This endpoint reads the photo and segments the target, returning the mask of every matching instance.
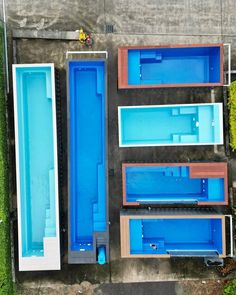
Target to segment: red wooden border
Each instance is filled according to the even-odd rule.
[[[223,66],[224,60],[223,56],[224,54],[223,43],[217,43],[215,44],[186,44],[168,45],[146,46],[126,46],[118,48],[118,88],[121,89],[147,88],[159,88],[180,87],[199,87],[220,86],[224,86],[223,75]],[[203,83],[181,84],[168,84],[158,85],[154,84],[148,85],[128,85],[128,49],[139,49],[172,48],[191,48],[193,47],[220,47],[220,83]]]
[[[123,193],[122,191],[123,199],[123,206],[137,206],[141,205],[137,202],[127,202],[126,197],[126,168],[128,167],[147,166],[145,167],[154,166],[186,166],[190,167],[190,177],[193,178],[208,178],[206,177],[213,178],[224,178],[224,201],[220,202],[200,202],[197,204],[201,206],[208,205],[228,205],[228,170],[226,162],[222,162],[218,163],[122,163],[122,183]]]

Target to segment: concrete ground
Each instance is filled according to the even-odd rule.
[[[128,161],[155,162],[169,161],[173,162],[196,161],[212,161],[229,160],[231,165],[229,185],[235,177],[236,166],[233,154],[225,154],[225,146],[219,146],[216,151],[213,146],[181,147],[119,148],[118,143],[117,106],[124,105],[170,104],[211,102],[211,88],[117,90],[117,47],[124,45],[139,45],[193,43],[207,43],[228,42],[232,43],[232,64],[236,70],[236,19],[235,14],[236,4],[235,0],[178,0],[115,0],[78,1],[74,0],[37,1],[33,0],[8,0],[7,8],[9,27],[16,29],[40,31],[45,30],[67,30],[74,31],[82,26],[88,31],[92,31],[94,40],[93,50],[107,50],[109,54],[108,65],[108,108],[109,116],[108,121],[109,143],[108,155],[109,163],[109,192],[110,236],[110,263],[104,266],[94,265],[67,265],[67,191],[66,110],[66,70],[65,66],[67,50],[84,50],[83,46],[77,41],[32,39],[26,38],[15,39],[11,59],[18,63],[40,63],[53,62],[59,70],[60,76],[63,126],[63,194],[61,201],[62,248],[64,252],[62,268],[61,272],[18,272],[16,262],[16,278],[19,283],[40,285],[55,282],[62,284],[79,284],[87,280],[92,284],[167,281],[190,279],[215,279],[219,277],[215,269],[205,267],[202,259],[190,258],[180,259],[120,259],[119,222],[119,211],[122,206],[121,193],[121,163]],[[223,103],[222,88],[214,88],[215,101]],[[8,101],[9,109],[9,124],[13,127],[12,106],[12,98]],[[114,25],[114,34],[105,34],[105,28],[108,23]],[[12,146],[11,151],[11,165],[14,171],[14,150]],[[122,285],[115,285],[119,293],[113,294],[123,294]],[[12,191],[14,196],[15,187],[14,173],[12,180]],[[109,294],[105,287],[100,286],[105,294]],[[235,277],[235,273],[231,273],[229,277]],[[145,294],[155,294],[150,291]],[[14,135],[11,129],[12,139]],[[170,284],[168,288],[174,287]],[[15,202],[13,197],[13,207]]]

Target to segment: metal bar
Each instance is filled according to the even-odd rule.
[[[227,70],[228,76],[228,83],[223,85],[226,86],[230,86],[231,82],[231,44],[229,43],[224,43],[223,46],[228,47],[228,72]]]
[[[84,54],[105,54],[107,60],[108,56],[108,52],[106,51],[67,51],[66,53],[66,57],[67,59],[69,54],[72,55],[79,54],[77,55]]]
[[[231,70],[230,73],[232,74],[236,74],[236,70]],[[225,71],[226,74],[229,74],[229,71]]]
[[[233,220],[232,215],[225,215],[225,217],[229,217],[230,221],[230,254],[228,256],[230,257],[234,257],[233,248]]]
[[[7,95],[9,92],[9,75],[8,60],[8,56],[7,41],[7,37],[6,20],[5,4],[5,0],[3,0],[2,5],[3,13],[4,29],[4,42],[5,56],[5,60],[6,76],[6,81]]]

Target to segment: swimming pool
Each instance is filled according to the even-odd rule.
[[[141,213],[134,213],[133,215],[131,210],[121,212],[120,220],[121,240],[121,257],[126,258],[149,258],[153,257],[160,258],[168,258],[176,256],[188,256],[192,257],[197,256],[211,256],[226,257],[226,224],[224,215],[212,214],[207,214],[179,212],[175,213],[174,212],[160,211],[158,213],[146,212],[145,214]]]
[[[16,156],[17,190],[18,224],[19,270],[55,270],[60,269],[60,250],[59,227],[58,190],[57,136],[55,87],[54,64],[23,64],[21,65],[13,65],[13,79],[14,101]]]
[[[122,163],[122,170],[123,194],[123,205],[128,205],[137,206],[143,204],[184,204],[211,205],[224,205],[228,204],[228,192],[227,169],[227,163],[146,163],[134,163]]]
[[[68,133],[68,148],[69,156],[68,161],[69,211],[69,263],[97,263],[104,264],[108,259],[108,224],[107,220],[108,216],[107,205],[107,164],[106,155],[107,151],[106,144],[107,139],[106,122],[106,61],[102,59],[94,60],[69,60],[67,65],[68,83],[68,116],[69,120]]]
[[[222,103],[205,103],[203,104],[192,104],[170,105],[129,106],[118,107],[119,141],[119,147],[125,147],[149,146],[188,145],[204,145],[223,144],[223,122]]]
[[[165,87],[178,87],[201,86],[223,86],[223,54],[224,56],[223,44],[195,44],[193,45],[177,45],[155,46],[136,46],[120,47],[118,50],[118,88],[142,88]]]

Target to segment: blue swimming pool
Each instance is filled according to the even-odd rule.
[[[108,239],[107,232],[107,197],[106,160],[106,61],[100,60],[72,60],[68,61],[68,78],[69,100],[68,108],[69,114],[69,180],[68,178],[69,187],[69,263],[96,263],[98,251],[98,263],[101,256],[104,264],[106,262],[107,248]]]
[[[127,212],[123,210],[120,217],[121,235],[121,256],[129,258],[136,257],[161,257],[169,258],[172,256],[214,256],[225,257],[226,253],[225,216],[222,215],[201,213],[192,211],[191,213],[186,211],[163,210],[157,213],[153,212],[140,211],[133,214],[131,210]]]
[[[123,196],[125,205],[152,204],[170,204],[177,203],[200,204],[221,204],[225,202],[227,198],[227,184],[225,183],[227,175],[227,163],[192,163],[190,164],[123,164]]]
[[[60,263],[58,197],[57,160],[56,111],[55,103],[54,66],[50,64],[43,65],[14,65],[13,71],[15,113],[16,147],[17,181],[18,213],[19,247],[19,252],[20,270],[27,270],[60,269]],[[49,256],[48,249],[50,253],[50,247],[54,247],[54,254]]]
[[[196,45],[190,45],[152,46],[139,46],[122,47],[118,49],[119,67],[119,83],[122,88],[155,87],[166,87],[197,86],[222,85],[223,81],[222,82],[223,77],[222,73],[223,69],[223,44],[204,45],[198,44]],[[127,68],[127,74],[125,71]]]
[[[222,103],[213,103],[211,104],[172,105],[160,105],[142,106],[120,107],[118,109],[119,127],[119,143],[120,147],[150,146],[177,145],[200,145],[223,144],[223,124]]]
[[[175,255],[178,251],[183,255],[188,255],[188,253],[192,256],[199,256],[197,250],[209,256],[209,252],[220,255],[223,253],[222,240],[222,218],[215,219],[205,218],[198,219],[194,218],[184,218],[178,219],[174,218],[146,219],[130,219],[129,223],[130,231],[130,254],[155,254],[170,254]]]

